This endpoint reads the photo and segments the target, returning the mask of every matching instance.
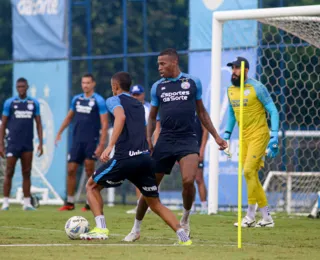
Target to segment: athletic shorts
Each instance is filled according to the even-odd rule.
[[[27,152],[33,152],[33,144],[16,144],[8,143],[8,145],[6,149],[6,157],[13,157],[20,158],[22,154],[22,153]]]
[[[97,147],[97,142],[74,142],[69,152],[68,158],[68,162],[77,162],[75,163],[81,164],[83,163],[85,159],[94,160],[96,160],[96,157],[94,153]]]
[[[155,146],[152,156],[156,163],[156,173],[161,173],[170,174],[174,164],[177,160],[179,162],[182,158],[190,154],[199,154],[199,145],[196,137],[190,136],[191,137],[181,138],[177,139],[164,137],[160,135],[160,136]]]
[[[158,190],[156,183],[154,162],[148,153],[139,155],[119,160],[115,159],[111,159],[106,163],[101,166],[94,172],[93,177],[94,182],[106,188],[115,187],[120,186],[126,179],[133,183],[141,192],[144,196],[149,197],[159,197]]]

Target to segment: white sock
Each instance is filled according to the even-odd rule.
[[[140,228],[142,221],[143,220],[139,220],[135,219],[133,228],[132,229],[133,232],[140,233]]]
[[[86,204],[89,205],[88,199],[87,201],[86,199]]]
[[[201,201],[201,209],[203,210],[207,210],[208,208],[208,206],[207,201]]]
[[[189,221],[190,210],[183,209],[183,215],[181,219],[181,223],[188,223]]]
[[[196,212],[196,207],[194,202],[192,205],[191,211],[193,212]]]
[[[31,204],[31,198],[29,197],[24,197],[24,206],[30,206]]]
[[[74,204],[74,196],[69,196],[68,194],[67,198],[67,202],[70,203]]]
[[[185,242],[189,240],[189,238],[185,232],[182,228],[181,228],[177,230],[176,233],[180,241]]]
[[[137,201],[137,207],[139,204],[139,198]]]
[[[9,197],[4,197],[3,200],[3,207],[8,207],[9,205]]]
[[[255,218],[256,204],[249,204],[248,207],[247,212],[247,216],[252,219],[256,219]]]
[[[267,221],[271,221],[272,219],[271,214],[270,216],[270,212],[268,206],[264,206],[266,207],[260,208],[260,209],[262,216],[263,219]]]
[[[100,215],[95,217],[96,226],[101,229],[106,229],[106,223],[104,215]]]

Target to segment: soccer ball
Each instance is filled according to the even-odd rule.
[[[79,239],[80,235],[80,234],[87,233],[89,230],[89,223],[84,217],[80,216],[73,216],[66,222],[65,227],[65,231],[67,235],[70,239]]]

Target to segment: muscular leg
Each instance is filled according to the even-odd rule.
[[[19,158],[13,157],[8,157],[6,163],[6,167],[4,179],[3,188],[4,201],[2,207],[2,209],[10,207],[9,206],[9,198],[12,184],[12,180],[14,173],[16,163],[18,159]]]
[[[84,163],[85,169],[85,171],[89,180],[90,176],[91,177],[95,170],[95,162],[94,160],[86,159],[85,159]]]
[[[31,194],[30,192],[31,184],[31,170],[32,166],[33,152],[23,152],[21,155],[21,164],[23,180],[23,189],[24,197],[26,198],[30,198]]]
[[[73,197],[75,193],[76,187],[76,176],[77,170],[79,165],[77,163],[73,162],[69,162],[68,164],[68,168],[67,185],[67,195]]]
[[[102,186],[97,184],[93,181],[92,177],[90,177],[86,185],[87,198],[92,212],[95,217],[101,215],[103,215],[103,200],[100,192],[103,188]]]
[[[196,177],[196,181],[198,188],[198,190],[201,202],[201,214],[205,214],[207,211],[207,191],[204,180],[203,175],[203,168],[198,168],[197,171]]]

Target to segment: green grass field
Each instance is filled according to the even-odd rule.
[[[285,259],[320,259],[320,220],[312,220],[305,217],[297,217],[291,218],[284,215],[278,215],[274,216],[276,227],[267,229],[252,228],[243,230],[243,249],[237,249],[237,229],[232,226],[237,217],[235,213],[224,213],[213,216],[191,215],[193,247],[182,247],[172,245],[177,241],[175,234],[153,213],[147,215],[142,227],[141,240],[128,245],[120,240],[131,230],[134,216],[124,213],[129,207],[119,206],[112,208],[105,208],[105,214],[107,221],[107,225],[110,230],[110,239],[105,241],[91,241],[69,240],[64,232],[64,225],[68,218],[75,215],[81,215],[88,219],[92,228],[94,224],[94,219],[90,212],[80,212],[80,204],[74,212],[58,212],[57,207],[49,206],[42,206],[35,212],[23,212],[20,206],[11,206],[10,211],[0,213],[0,259],[20,260],[35,259],[110,259],[114,260],[131,259],[155,260],[162,259],[168,260],[189,259],[246,259],[250,260]]]

